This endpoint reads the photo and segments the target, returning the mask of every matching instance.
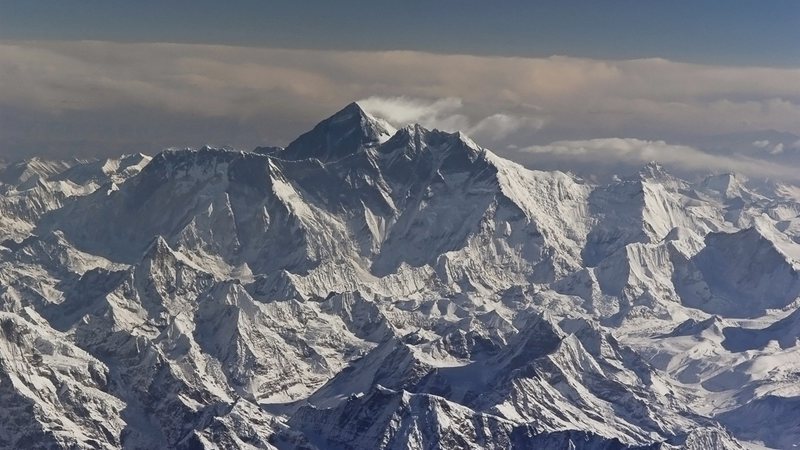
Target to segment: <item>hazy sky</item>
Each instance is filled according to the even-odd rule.
[[[753,174],[791,177],[800,164],[800,1],[555,1],[535,2],[435,1],[372,2],[172,1],[0,1],[0,156],[15,158],[36,154],[85,156],[140,151],[151,154],[167,146],[232,145],[244,148],[268,144],[283,144],[350,101],[359,100],[365,108],[398,124],[413,122],[449,130],[464,129],[480,143],[531,166],[568,168],[572,165],[634,165],[654,159],[685,169],[736,170]]]
[[[484,0],[409,0],[388,2],[345,0],[278,1],[250,0],[226,2],[214,0],[85,0],[68,2],[61,0],[4,0],[0,2],[0,38],[13,39],[97,40],[198,43],[275,47],[353,50],[412,50],[452,53],[542,57],[554,54],[609,59],[655,57],[710,64],[793,66],[800,64],[800,2],[793,0],[682,0],[662,1],[632,0],[586,1],[565,0],[488,2]]]

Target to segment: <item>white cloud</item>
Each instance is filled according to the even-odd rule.
[[[409,124],[418,123],[426,127],[454,131],[467,128],[468,124],[467,118],[457,112],[463,108],[462,99],[453,97],[431,100],[403,97],[386,97],[372,96],[358,101],[359,105],[371,114],[382,118],[397,126],[404,126]]]
[[[762,148],[762,149],[767,147],[770,145],[770,141],[768,140],[758,140],[753,142],[753,146],[757,148]]]
[[[643,128],[666,135],[678,133],[720,133],[767,129],[800,133],[800,69],[708,66],[655,59],[608,61],[564,57],[524,58],[447,55],[405,51],[371,52],[291,50],[181,44],[86,42],[0,42],[0,105],[42,110],[104,111],[126,105],[202,115],[250,118],[279,108],[311,119],[357,99],[368,99],[402,122],[415,114],[436,124],[462,125],[466,116],[476,123],[497,113],[515,117],[547,117],[548,125],[583,130],[587,133],[630,135]]]
[[[800,134],[800,69],[687,64],[660,59],[610,61],[563,57],[530,58],[432,54],[406,51],[366,52],[294,50],[182,44],[86,42],[0,42],[0,148],[20,147],[35,150],[80,140],[75,149],[108,153],[137,150],[143,141],[153,147],[211,142],[236,145],[283,144],[352,100],[364,99],[364,107],[396,123],[419,122],[428,127],[465,131],[484,146],[504,149],[529,146],[534,137],[537,141],[605,136],[656,136],[669,140],[687,136],[711,136],[763,130]],[[770,151],[781,152],[773,143],[764,146],[764,158],[772,158]]]
[[[771,155],[776,155],[780,154],[784,152],[784,144],[780,142],[776,143],[773,145],[770,140],[758,140],[751,143],[754,147],[762,149],[768,149],[768,153]]]
[[[404,97],[386,97],[372,96],[357,102],[368,112],[384,119],[396,126],[402,126],[417,123],[429,128],[435,128],[447,131],[464,131],[469,135],[485,142],[492,142],[504,139],[521,130],[528,130],[535,131],[541,129],[545,123],[544,119],[536,117],[511,115],[506,113],[494,113],[481,119],[473,125],[465,113],[466,109],[462,99],[453,97],[432,100]]]
[[[546,123],[545,119],[534,117],[523,117],[500,113],[495,113],[483,119],[474,126],[468,129],[468,134],[479,138],[484,137],[490,141],[496,141],[507,138],[514,133],[521,130],[540,130]]]
[[[684,171],[697,172],[736,172],[754,176],[773,176],[789,179],[798,179],[797,170],[786,166],[739,155],[718,155],[706,153],[691,146],[670,144],[663,141],[653,141],[630,138],[604,138],[598,139],[553,142],[547,145],[531,146],[521,149],[519,152],[573,161],[579,164],[611,167],[630,166],[640,166],[651,161],[656,161],[672,168]]]

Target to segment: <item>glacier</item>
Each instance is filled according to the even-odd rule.
[[[108,159],[58,161],[36,158],[2,166],[0,175],[0,448],[75,448],[408,449],[785,449],[800,446],[800,187],[772,180],[749,180],[737,174],[712,174],[692,181],[679,178],[655,163],[605,183],[591,182],[569,173],[532,170],[500,157],[463,135],[412,125],[397,129],[351,103],[287,146],[240,151],[228,148],[175,149]]]

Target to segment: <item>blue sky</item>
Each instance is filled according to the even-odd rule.
[[[142,42],[172,42],[324,49],[386,50],[391,49],[493,55],[538,56],[562,55],[610,59],[652,57],[711,64],[762,65],[800,65],[800,2],[790,0],[694,0],[657,1],[641,0],[587,1],[566,0],[489,2],[472,0],[406,1],[276,1],[250,0],[230,2],[213,1],[95,0],[68,1],[58,0],[0,1],[0,39],[108,40]]]
[[[499,2],[460,0],[383,2],[347,1],[105,1],[0,0],[0,158],[13,159],[34,155],[93,156],[137,152],[153,154],[166,147],[226,145],[247,149],[260,145],[282,145],[353,100],[399,126],[411,122],[470,134],[478,143],[532,167],[575,170],[602,165],[621,172],[654,159],[684,170],[741,171],[755,175],[798,176],[800,165],[800,1],[579,1]]]

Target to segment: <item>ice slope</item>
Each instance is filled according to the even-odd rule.
[[[48,161],[37,158],[13,164],[0,170],[0,241],[21,241],[30,235],[39,219],[47,212],[61,208],[70,202],[72,198],[90,194],[104,186],[107,191],[115,189],[115,185],[136,174],[149,162],[150,158],[144,155],[132,155],[101,161]]]
[[[750,317],[763,315],[768,309],[780,309],[794,304],[800,294],[800,277],[796,261],[787,255],[759,229],[754,227],[731,233],[709,233],[705,239],[705,247],[690,260],[690,271],[701,276],[703,281],[692,279],[694,293],[689,291],[689,286],[684,291],[682,297],[684,304],[715,314],[722,314],[732,317]],[[687,285],[689,281],[679,280],[677,284],[680,287]],[[703,283],[702,290],[697,289],[696,283]]]
[[[7,448],[39,447],[44,448],[115,448],[119,446],[121,433],[125,426],[122,416],[126,404],[108,393],[110,379],[108,367],[90,354],[70,343],[64,335],[54,330],[35,312],[27,308],[17,314],[6,312],[0,313],[0,395],[2,399],[2,426],[0,430],[0,446]]]
[[[477,412],[441,397],[427,394],[412,394],[405,391],[396,391],[378,386],[369,392],[352,396],[339,406],[330,410],[322,410],[308,405],[297,412],[289,422],[290,426],[304,431],[309,441],[309,448],[332,448],[349,449],[380,448],[404,450],[434,448],[493,449],[531,449],[548,448],[581,449],[633,449],[658,448],[660,445],[638,446],[628,446],[613,438],[608,438],[587,432],[570,431],[541,432],[528,425],[522,425],[488,414]]]
[[[656,164],[601,186],[565,173],[528,170],[481,147],[464,135],[410,126],[397,131],[352,103],[286,147],[247,152],[225,149],[168,150],[152,157],[133,155],[102,161],[51,162],[37,159],[7,166],[0,175],[0,391],[10,408],[0,424],[0,444],[10,447],[28,441],[56,448],[621,448],[706,449],[789,448],[797,442],[800,354],[798,325],[800,188],[721,174],[696,182],[676,178]]]
[[[43,233],[58,228],[81,249],[123,263],[130,263],[157,234],[207,269],[228,274],[241,267],[274,278],[283,270],[291,274],[325,278],[337,290],[357,288],[410,266],[420,276],[428,278],[427,268],[434,271],[443,284],[466,289],[549,280],[580,266],[577,248],[586,232],[582,226],[572,230],[569,214],[581,216],[589,187],[566,175],[534,172],[501,160],[461,135],[425,130],[417,126],[401,130],[391,139],[375,149],[359,147],[343,158],[325,165],[316,160],[286,161],[268,156],[214,149],[161,153],[139,175],[113,192],[94,192],[43,218],[37,231]],[[332,274],[328,262],[350,267]],[[167,216],[157,211],[172,211]]]

